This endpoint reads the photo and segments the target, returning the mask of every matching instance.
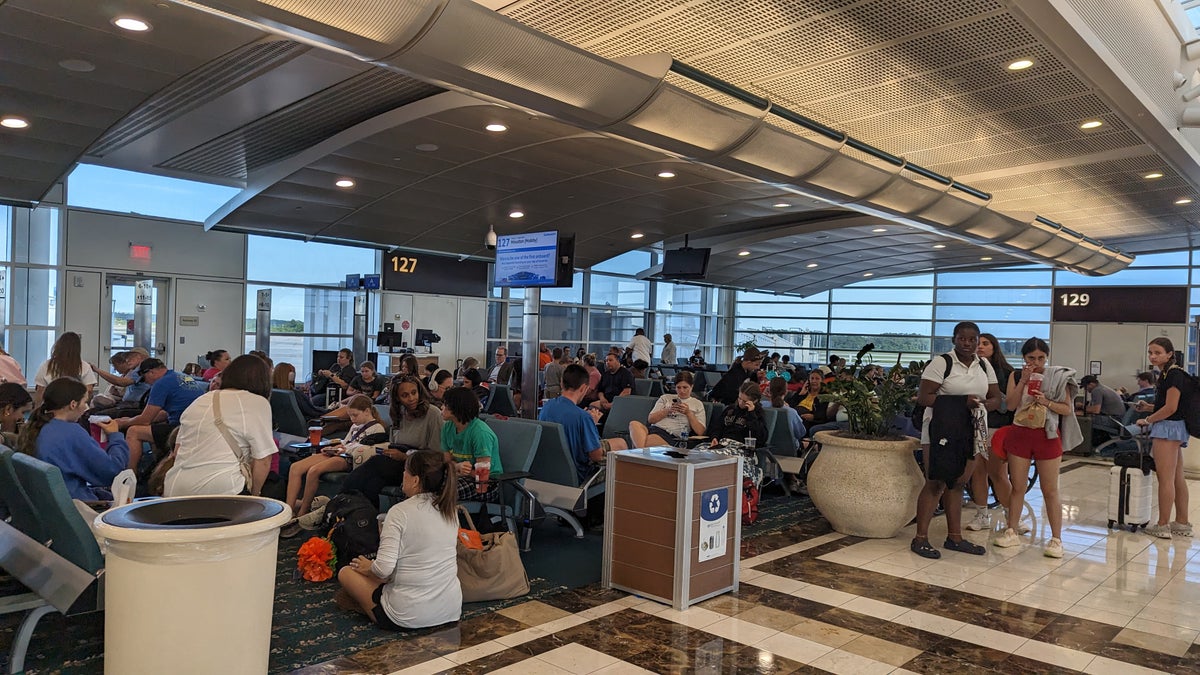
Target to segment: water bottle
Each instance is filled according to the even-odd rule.
[[[689,430],[685,429],[680,436],[681,441],[680,442],[679,447],[683,449],[688,449],[688,440]]]

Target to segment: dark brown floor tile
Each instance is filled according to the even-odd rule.
[[[1023,675],[1064,675],[1078,672],[1026,657],[1013,654],[1007,657],[1001,670],[1010,673],[1019,673]]]
[[[612,589],[605,589],[599,584],[592,584],[584,587],[568,590],[540,600],[544,603],[569,612],[579,612],[628,596],[625,592]]]
[[[486,673],[529,659],[530,654],[513,649],[509,649],[470,662],[466,664],[462,664],[443,672],[458,675],[473,675]]]
[[[838,608],[830,608],[815,618],[819,621],[891,642],[925,651],[948,638],[934,633]]]
[[[821,673],[821,670],[771,653],[752,646],[744,646],[742,649],[726,654],[721,664],[720,673],[746,673],[780,675],[806,673]]]
[[[352,658],[340,658],[335,660],[308,666],[292,671],[290,675],[363,675],[375,672]]]
[[[1188,674],[1193,675],[1200,671],[1200,659],[1189,654],[1182,657],[1178,657],[1163,653],[1117,643],[1105,643],[1087,651],[1090,653],[1148,668],[1160,670],[1170,673]]]
[[[696,606],[729,616],[735,615],[753,607],[757,606],[757,602],[751,601],[732,594],[724,594],[701,602]]]
[[[985,665],[968,662],[932,653],[926,652],[906,663],[903,667],[908,670],[919,673],[926,673],[932,675],[940,675],[952,673],[1003,672],[994,668]]]
[[[1089,652],[1099,646],[1110,642],[1123,629],[1119,627],[1082,618],[1062,615],[1054,620],[1033,637],[1034,639],[1072,649]]]
[[[1011,654],[999,650],[958,640],[952,638],[948,638],[931,646],[926,652],[964,662],[982,665],[986,667],[994,667],[1005,660]]]

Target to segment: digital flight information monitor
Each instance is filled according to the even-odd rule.
[[[552,287],[556,285],[558,269],[558,231],[502,235],[497,238],[494,286],[519,287]]]

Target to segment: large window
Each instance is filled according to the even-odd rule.
[[[222,186],[80,163],[69,176],[68,206],[122,213],[133,213],[169,219],[202,222],[240,191],[238,188]]]

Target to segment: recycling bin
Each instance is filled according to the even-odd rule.
[[[102,513],[95,519],[95,531],[107,544],[105,576],[105,673],[111,675],[135,673],[266,673],[268,668],[279,534],[279,529],[292,515],[281,501],[252,496],[195,496],[138,502]]]

